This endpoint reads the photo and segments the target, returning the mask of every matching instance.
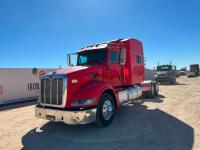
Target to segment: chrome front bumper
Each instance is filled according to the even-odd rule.
[[[67,124],[84,124],[94,122],[96,121],[96,108],[84,110],[76,111],[66,111],[54,109],[47,108],[43,108],[36,106],[35,107],[35,116],[38,118],[44,119],[52,121],[58,121],[63,122]]]

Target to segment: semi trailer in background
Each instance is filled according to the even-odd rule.
[[[191,67],[190,68],[187,74],[187,77],[192,77],[199,76],[199,64],[193,64],[189,66]]]
[[[2,104],[6,104],[15,102],[26,101],[30,100],[35,99],[39,96],[40,90],[40,79],[38,76],[40,76],[46,73],[48,73],[54,70],[55,69],[38,69],[37,76],[34,76],[32,72],[33,69],[31,68],[0,68],[0,105]]]
[[[144,81],[145,77],[143,45],[139,40],[133,39],[121,39],[117,40],[93,44],[83,48],[74,54],[68,55],[68,60],[69,68],[57,70],[55,72],[49,73],[41,77],[41,89],[40,98],[38,99],[38,103],[35,107],[35,113],[36,117],[53,121],[60,121],[69,124],[83,124],[92,122],[96,122],[97,125],[102,127],[107,126],[113,121],[115,110],[132,102],[142,97],[152,97],[158,95],[158,90],[159,90],[157,82],[153,80]],[[71,64],[71,55],[77,55],[77,62],[76,66]]]

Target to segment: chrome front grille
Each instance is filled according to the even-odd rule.
[[[50,76],[46,76],[41,79],[41,97],[40,95],[41,104],[49,106],[54,106],[58,107],[60,106],[64,106],[66,98],[67,87],[66,86],[66,77],[64,77],[60,75],[48,75]]]

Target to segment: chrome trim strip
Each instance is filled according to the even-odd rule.
[[[63,77],[63,98],[62,96],[63,101],[62,101],[65,108],[65,105],[67,101],[67,78],[66,74],[64,79]]]
[[[49,120],[57,122],[58,121],[63,122],[67,124],[84,124],[94,122],[96,121],[96,108],[94,108],[86,110],[74,111],[67,111],[44,108],[41,108],[37,106],[35,106],[35,116],[38,118]]]

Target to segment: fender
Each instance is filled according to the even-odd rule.
[[[77,91],[73,94],[72,99],[71,101],[76,100],[95,98],[96,99],[93,104],[89,106],[84,106],[87,107],[95,106],[97,105],[102,94],[107,90],[112,90],[114,94],[115,92],[110,84],[104,81],[93,80],[91,81],[90,81],[81,86]],[[76,106],[72,106],[70,107],[77,108]],[[115,94],[115,98],[117,98],[116,96]]]

